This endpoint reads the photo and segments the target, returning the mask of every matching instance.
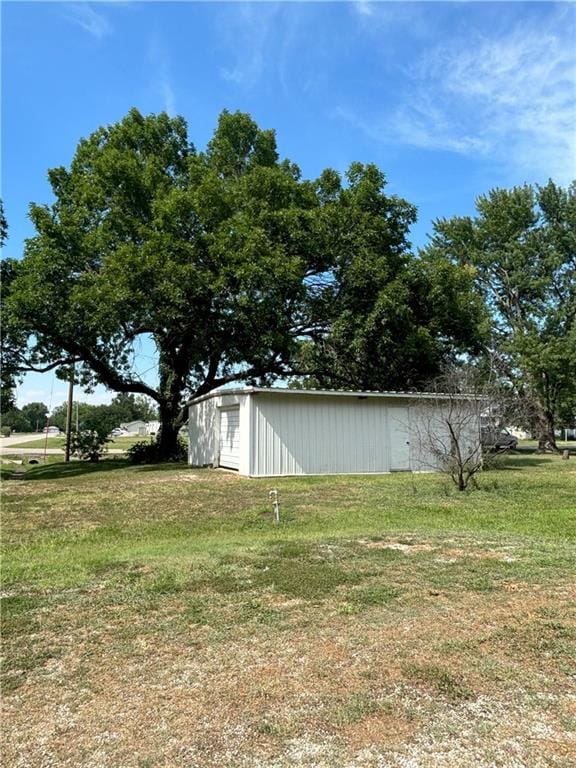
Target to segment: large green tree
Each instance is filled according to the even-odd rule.
[[[185,418],[185,400],[233,381],[260,382],[313,372],[316,383],[368,387],[413,386],[436,372],[444,357],[474,342],[478,306],[469,295],[469,272],[445,259],[414,258],[406,238],[416,210],[404,200],[386,194],[384,176],[374,165],[352,164],[344,182],[335,171],[326,171],[315,181],[302,180],[297,166],[278,157],[274,132],[260,129],[247,114],[223,112],[207,149],[199,153],[189,141],[185,120],[161,114],[145,117],[133,109],[122,122],[100,129],[79,144],[70,168],[55,168],[48,173],[56,201],[50,206],[32,205],[30,213],[38,234],[28,241],[24,258],[8,265],[11,277],[5,313],[12,327],[29,335],[28,346],[20,352],[20,369],[62,369],[76,361],[84,384],[100,382],[117,392],[148,396],[159,405],[161,455],[168,456],[175,448],[178,430]],[[134,353],[144,338],[153,340],[158,360],[157,386],[142,380],[132,368]]]
[[[31,335],[21,368],[44,369],[80,362],[83,383],[98,381],[118,392],[146,395],[159,404],[161,453],[170,455],[185,416],[184,399],[229,382],[284,374],[304,319],[305,278],[323,269],[314,232],[317,200],[312,184],[300,182],[298,168],[278,159],[273,131],[261,131],[247,115],[223,113],[206,151],[198,153],[188,140],[185,120],[161,114],[144,117],[134,109],[122,122],[100,129],[79,144],[70,168],[55,168],[48,173],[56,201],[50,206],[31,205],[30,214],[38,234],[28,241],[23,261],[9,265],[16,273],[8,299],[7,314]],[[133,349],[143,338],[152,339],[158,358],[158,384],[150,385],[132,370]]]
[[[416,208],[404,200],[385,194],[386,178],[376,166],[353,163],[348,171],[345,185],[334,171],[326,171],[319,180],[319,190],[324,203],[322,214],[331,261],[330,278],[324,280],[314,308],[317,316],[325,319],[325,328],[300,349],[303,366],[315,372],[303,382],[314,387],[345,387],[368,390],[389,389],[405,390],[422,387],[462,352],[479,352],[486,331],[485,314],[482,299],[474,290],[474,271],[467,266],[455,264],[441,254],[413,254],[408,238],[410,226],[416,221]]]
[[[18,367],[17,361],[18,353],[25,341],[25,336],[19,333],[9,332],[4,318],[2,325],[1,335],[2,339],[0,367],[0,413],[4,415],[9,411],[15,409],[15,394],[16,374]],[[0,289],[3,301],[8,294],[13,272],[11,261],[3,259],[0,263]],[[3,250],[8,236],[8,227],[2,199],[0,199],[0,250]]]
[[[513,386],[526,405],[539,431],[540,449],[556,447],[554,432],[556,419],[576,411],[576,184],[564,189],[550,181],[547,185],[517,187],[510,190],[496,189],[477,199],[477,217],[460,217],[436,222],[429,254],[446,256],[458,264],[471,266],[475,271],[477,286],[484,296],[492,317],[491,359],[497,361],[498,372]]]
[[[34,431],[34,429],[26,415],[23,411],[15,407],[2,413],[2,427],[9,427],[16,432],[25,433]]]
[[[74,402],[72,409],[72,426],[75,431],[77,426],[79,431],[92,430],[105,435],[122,423],[136,420],[153,421],[157,420],[157,411],[146,397],[131,394],[121,393],[115,396],[110,404],[94,405],[82,402]],[[64,431],[66,427],[68,407],[66,402],[54,408],[50,417],[50,423]]]
[[[158,412],[151,401],[144,396],[124,393],[120,393],[115,396],[110,404],[106,406],[108,410],[115,422],[114,427],[118,427],[122,423],[138,420],[142,420],[147,422],[157,420],[158,416]]]
[[[32,431],[41,431],[46,425],[48,413],[48,408],[43,402],[34,402],[26,404],[22,408],[22,413],[28,421]]]
[[[115,410],[109,405],[102,404],[96,405],[80,402],[74,402],[72,409],[72,431],[93,431],[104,436],[108,435],[113,428],[118,426],[119,424]],[[64,403],[54,408],[50,416],[50,424],[58,427],[61,431],[66,431],[68,408],[67,403]]]

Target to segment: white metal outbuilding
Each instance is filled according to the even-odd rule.
[[[264,476],[370,473],[433,469],[433,457],[422,456],[422,446],[411,445],[414,423],[427,400],[433,408],[432,396],[424,394],[391,392],[349,392],[248,387],[242,389],[218,390],[189,402],[189,464],[196,466],[212,466],[233,469],[246,476]]]

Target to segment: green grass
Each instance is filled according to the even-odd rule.
[[[66,441],[64,436],[53,436],[48,438],[42,437],[26,441],[12,445],[11,447],[18,448],[41,449],[47,448],[54,449],[56,448],[64,450]],[[145,436],[132,435],[130,436],[121,436],[113,438],[105,445],[111,449],[126,449],[138,442],[150,440],[150,438]]]
[[[535,451],[538,447],[538,440],[534,439],[524,439],[519,441],[517,446],[521,449],[532,449]],[[572,452],[576,452],[576,441],[563,441],[562,439],[558,439],[556,444],[558,449],[561,450],[568,449]]]
[[[192,553],[219,554],[245,547],[268,547],[278,541],[283,543],[407,532],[422,535],[476,535],[484,537],[514,536],[517,542],[572,543],[576,536],[576,508],[574,492],[576,462],[563,462],[555,457],[512,457],[500,471],[486,472],[479,489],[463,493],[453,490],[444,477],[431,475],[351,476],[249,480],[204,470],[191,471],[186,467],[131,467],[116,459],[93,465],[75,462],[68,465],[58,463],[29,468],[24,482],[30,494],[5,497],[3,508],[5,545],[15,545],[4,567],[4,579],[10,582],[21,578],[66,584],[83,583],[98,565],[152,558],[159,561],[178,561]],[[271,521],[268,490],[272,484],[280,490],[282,524],[278,527]],[[39,495],[43,500],[43,514],[36,514]],[[189,482],[184,479],[192,473],[195,478]]]
[[[449,700],[456,701],[460,699],[468,699],[472,697],[472,692],[466,685],[461,676],[458,674],[436,665],[424,664],[407,664],[404,668],[404,673],[408,678],[431,688],[441,695],[446,696]]]
[[[553,718],[567,729],[571,714],[564,704],[576,673],[573,575],[576,535],[576,461],[552,456],[503,456],[497,468],[482,475],[478,488],[460,494],[440,475],[382,475],[257,479],[179,465],[133,467],[119,457],[96,464],[58,462],[28,468],[23,479],[5,484],[3,506],[3,632],[6,658],[4,691],[21,696],[11,717],[12,739],[22,748],[18,734],[42,702],[76,701],[79,695],[101,702],[101,711],[77,725],[81,737],[117,730],[108,713],[111,701],[133,731],[140,721],[134,702],[146,702],[150,713],[168,707],[176,720],[188,709],[196,713],[181,733],[194,733],[206,751],[199,764],[230,766],[243,763],[225,755],[235,732],[252,734],[234,753],[251,762],[263,742],[273,752],[314,731],[349,744],[356,739],[377,739],[388,726],[390,744],[403,733],[409,745],[415,728],[444,740],[468,732],[494,750],[501,741],[500,730],[491,738],[464,719],[468,730],[441,724],[449,714],[481,698],[510,715],[511,738],[530,745],[531,719]],[[144,761],[168,747],[154,729],[142,736],[137,748]],[[116,742],[103,746],[110,764],[130,764]],[[279,488],[281,524],[274,524],[268,493],[271,487]],[[323,765],[356,765],[348,753],[336,752]],[[37,749],[29,764],[39,763],[46,737],[39,731]],[[555,697],[544,715],[540,710],[542,692]],[[82,765],[82,753],[73,752],[65,759]],[[525,755],[525,764],[536,764],[538,755]],[[179,764],[178,751],[164,764]]]

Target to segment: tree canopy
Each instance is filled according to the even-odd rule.
[[[406,237],[417,212],[407,201],[385,194],[385,177],[375,166],[352,163],[345,180],[329,169],[316,180],[303,180],[297,166],[278,157],[274,131],[259,129],[248,114],[223,112],[207,149],[199,153],[189,140],[185,120],[163,114],[144,116],[133,109],[121,122],[99,129],[79,143],[70,167],[48,171],[55,200],[52,205],[31,205],[30,213],[37,234],[27,242],[24,258],[4,266],[10,277],[5,306],[7,322],[14,331],[19,368],[46,370],[79,363],[83,384],[99,382],[118,392],[149,396],[159,405],[161,455],[169,455],[185,415],[185,399],[233,381],[267,382],[276,377],[308,376],[311,383],[376,388],[413,386],[437,371],[445,357],[479,345],[481,307],[471,293],[471,270],[439,255],[414,257]],[[147,383],[133,369],[134,354],[142,339],[152,339],[158,358],[158,385]]]
[[[2,354],[0,368],[0,413],[4,414],[15,409],[15,378],[18,368],[17,357],[26,340],[24,335],[8,331],[4,317],[2,327],[2,341],[1,350]],[[11,260],[4,260],[0,261],[0,284],[3,302],[7,295],[13,272]],[[4,248],[8,235],[8,225],[4,211],[3,202],[0,198],[0,250]]]
[[[540,447],[555,446],[554,429],[556,421],[576,412],[576,183],[565,190],[551,182],[540,187],[524,186],[509,190],[497,189],[477,199],[477,217],[460,217],[436,222],[430,254],[447,257],[458,264],[473,267],[477,286],[484,296],[492,318],[491,352],[498,365],[498,370],[530,407],[540,432]]]
[[[325,285],[321,297],[323,304],[320,314],[327,318],[326,333],[315,337],[312,343],[303,346],[302,355],[308,367],[315,372],[309,383],[330,387],[344,386],[361,389],[408,389],[421,387],[462,352],[480,352],[487,328],[482,298],[474,289],[474,271],[468,265],[456,265],[440,253],[413,255],[408,238],[409,228],[416,220],[416,209],[404,200],[385,195],[385,175],[375,167],[353,164],[348,173],[346,186],[332,177],[330,201],[325,212],[329,224],[332,265],[331,281]]]
[[[25,405],[20,409],[14,406],[9,408],[2,412],[2,425],[8,427],[17,432],[36,432],[41,431],[46,425],[48,412],[48,408],[44,403],[38,402],[34,402]]]

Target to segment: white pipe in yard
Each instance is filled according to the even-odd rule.
[[[272,501],[274,521],[277,525],[280,521],[280,506],[278,498],[278,489],[273,489],[269,491],[269,497]]]

